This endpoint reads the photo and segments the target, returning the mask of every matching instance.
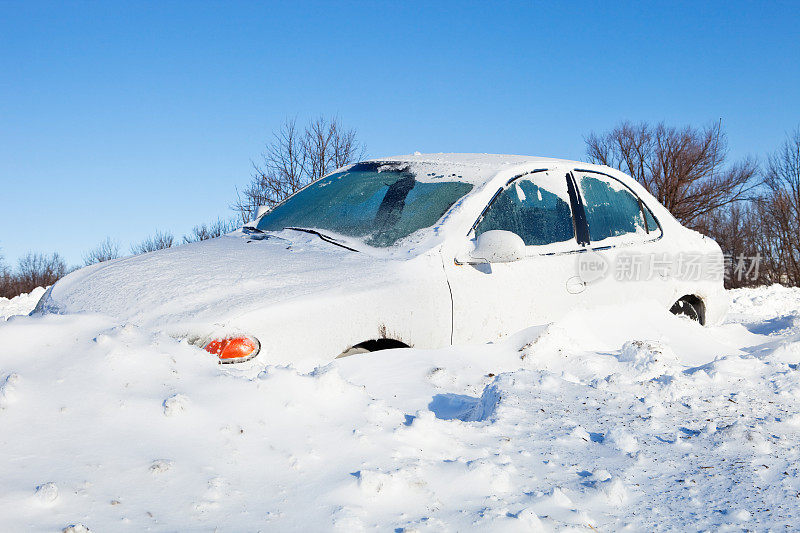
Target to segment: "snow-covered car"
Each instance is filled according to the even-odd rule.
[[[613,168],[557,159],[507,155],[417,154],[356,163],[338,170],[304,188],[242,228],[214,239],[93,265],[71,273],[45,292],[34,313],[96,312],[184,339],[218,356],[222,362],[259,361],[309,367],[347,354],[401,347],[437,348],[453,344],[488,342],[530,326],[551,322],[574,308],[648,300],[704,324],[721,322],[728,305],[722,282],[722,254],[716,242],[681,225],[636,181]]]

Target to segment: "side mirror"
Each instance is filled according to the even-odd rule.
[[[261,205],[263,206],[258,206],[255,219],[258,219],[270,209],[269,206],[265,206]]]
[[[483,233],[478,236],[475,249],[469,254],[472,259],[490,263],[504,263],[516,261],[525,257],[525,244],[521,237],[512,232],[503,230],[491,230]]]

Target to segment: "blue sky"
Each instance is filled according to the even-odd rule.
[[[182,235],[196,224],[230,216],[236,187],[248,183],[251,159],[257,159],[272,130],[290,116],[338,115],[345,124],[357,129],[369,156],[446,151],[513,153],[582,159],[585,133],[609,129],[623,119],[704,125],[722,118],[734,158],[750,154],[763,158],[800,124],[800,5],[796,2],[575,3],[401,2],[274,3],[198,2],[0,2],[0,251],[11,265],[28,250],[61,253],[71,264],[81,263],[81,255],[109,235],[124,247],[160,229]]]

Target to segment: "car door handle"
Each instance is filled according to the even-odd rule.
[[[584,291],[586,287],[586,283],[578,276],[573,276],[566,281],[566,289],[568,293],[573,294],[578,294]]]

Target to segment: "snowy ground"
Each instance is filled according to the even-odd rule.
[[[562,529],[609,531],[794,529],[800,516],[800,290],[772,287],[733,292],[729,323],[710,329],[647,307],[578,311],[558,323],[526,330],[500,344],[430,351],[399,350],[348,357],[307,374],[283,367],[222,368],[198,348],[99,316],[2,317],[30,310],[41,292],[0,304],[0,531],[51,531],[82,524],[93,531],[186,530],[417,530],[438,531],[480,529],[519,531]]]

